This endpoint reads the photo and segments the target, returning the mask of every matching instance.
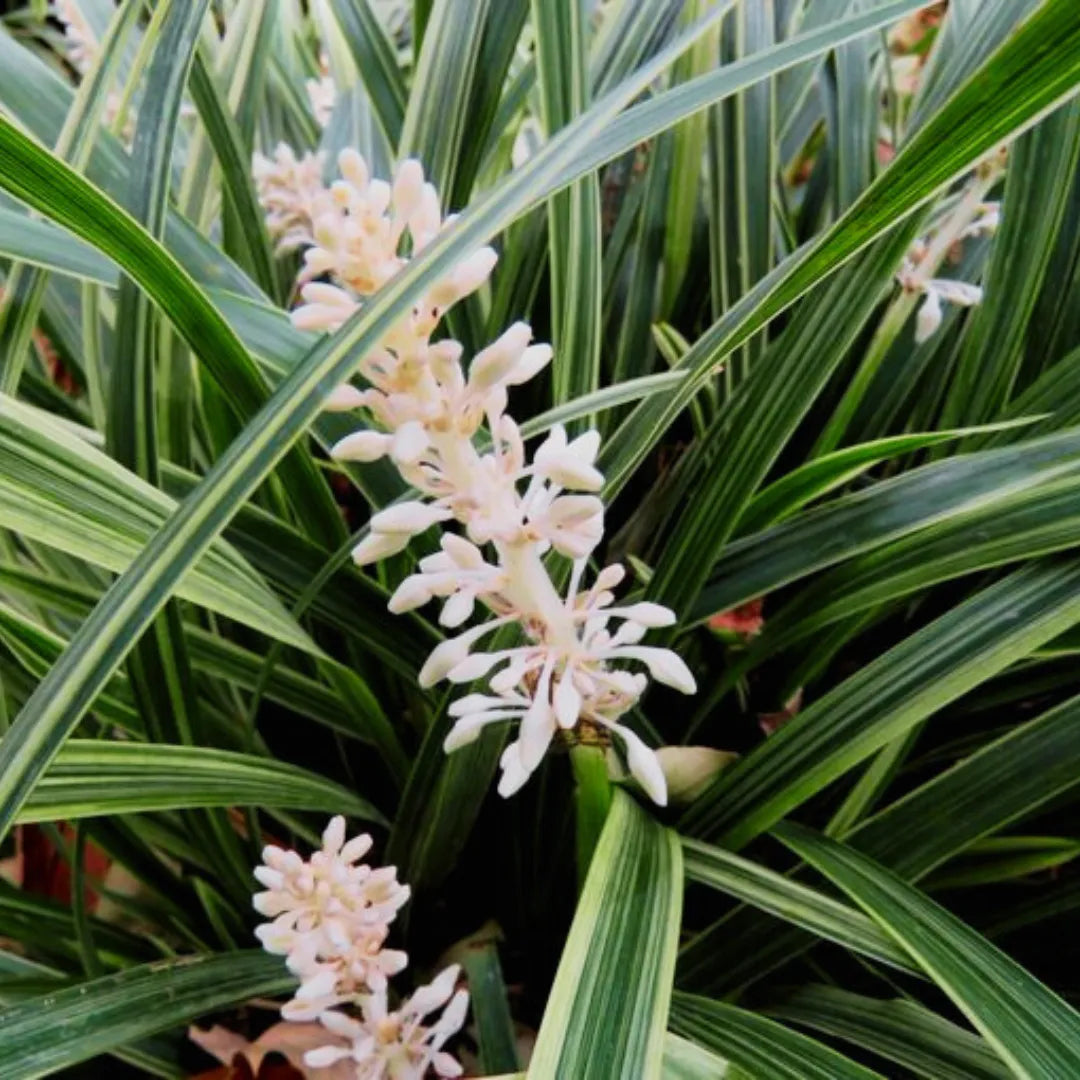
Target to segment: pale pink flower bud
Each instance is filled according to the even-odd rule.
[[[504,381],[520,360],[532,337],[531,327],[523,322],[517,322],[510,327],[494,342],[476,355],[469,369],[469,388],[482,393]]]
[[[616,725],[612,728],[622,740],[626,754],[628,766],[632,775],[641,785],[646,794],[658,805],[663,806],[667,805],[667,786],[665,776],[655,752],[648,747],[631,729],[622,725]]]
[[[464,297],[474,292],[484,284],[490,275],[497,260],[497,253],[491,247],[483,247],[458,264],[451,275],[436,284],[427,296],[431,304],[445,310]]]
[[[421,575],[411,575],[400,584],[391,597],[387,606],[392,613],[399,614],[418,608],[426,604],[433,598]]]
[[[926,293],[926,297],[919,308],[916,319],[915,343],[921,344],[928,340],[936,331],[942,322],[943,314],[939,292],[931,290]]]
[[[393,440],[389,435],[369,430],[354,432],[335,443],[330,450],[330,455],[334,460],[368,463],[380,459],[390,451]]]
[[[338,158],[338,168],[343,177],[351,184],[361,192],[367,188],[370,180],[370,173],[363,157],[355,149],[347,148],[341,151]]]
[[[417,159],[407,159],[400,164],[394,178],[392,196],[394,212],[400,218],[407,219],[417,211],[423,196],[424,184],[423,168]]]
[[[373,516],[371,520],[371,530],[381,533],[400,533],[414,535],[424,531],[432,525],[450,518],[452,514],[449,510],[434,504],[429,504],[418,501],[410,501],[393,505]]]
[[[354,561],[359,567],[375,562],[404,550],[407,546],[410,538],[409,534],[401,533],[387,533],[371,532],[366,538],[353,548],[352,555]]]
[[[344,412],[354,410],[363,406],[365,398],[362,392],[351,384],[345,383],[334,388],[323,404],[323,410],[327,412]]]

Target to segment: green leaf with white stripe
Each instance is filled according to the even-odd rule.
[[[1080,1014],[982,936],[892,872],[850,848],[805,829],[787,824],[776,831],[779,839],[839,887],[904,948],[982,1034],[1018,1078],[1047,1079],[1080,1074]]]
[[[541,1080],[558,1075],[588,1080],[630,1075],[639,1080],[657,1080],[662,1074],[664,1039],[681,914],[682,890],[681,851],[677,836],[654,821],[627,794],[617,792],[586,878],[541,1025],[527,1076]]]
[[[201,1016],[241,1004],[256,996],[269,996],[289,990],[296,982],[279,958],[254,950],[156,962],[25,1000],[0,1013],[0,1074],[7,1080],[31,1080],[52,1074],[157,1032],[184,1025]]]
[[[771,915],[858,952],[896,967],[909,970],[912,965],[905,952],[877,929],[873,922],[851,907],[799,882],[731,852],[683,837],[683,853],[686,876],[690,880],[710,886]],[[680,971],[686,966],[680,960]]]
[[[177,502],[117,464],[48,414],[12,399],[0,396],[0,525],[115,572],[123,572],[175,509]],[[219,540],[177,589],[179,595],[309,652],[318,649],[250,566],[231,546]]]
[[[810,985],[800,988],[767,1009],[771,1016],[841,1039],[887,1059],[927,1080],[1008,1080],[1013,1075],[981,1038],[913,1001],[900,998],[885,1000],[863,996],[834,986]]]
[[[1031,564],[986,589],[908,637],[843,682],[728,769],[686,813],[680,827],[694,835],[720,840],[724,845],[738,848],[844,773],[944,705],[1026,655],[1080,619],[1080,561],[1052,559]]]
[[[880,1075],[854,1062],[832,1049],[760,1015],[731,1005],[688,994],[676,993],[672,1003],[672,1027],[675,1032],[718,1054],[756,1080],[884,1080]]]
[[[107,815],[201,807],[258,806],[345,814],[383,825],[386,820],[370,803],[326,778],[277,761],[223,750],[172,745],[145,745],[127,741],[68,740],[35,788],[19,815],[20,822],[59,821]]]

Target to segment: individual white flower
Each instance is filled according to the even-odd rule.
[[[310,1019],[330,1005],[386,985],[386,977],[404,968],[405,954],[383,948],[389,924],[410,895],[407,887],[398,883],[394,867],[373,868],[358,861],[371,849],[372,839],[365,833],[345,842],[345,818],[334,817],[324,831],[322,848],[305,861],[295,852],[268,845],[254,876],[268,888],[252,897],[255,910],[273,920],[256,927],[256,935],[269,952],[286,956],[289,968],[301,978],[301,987],[284,1013],[289,1019]]]
[[[961,238],[977,237],[983,235],[993,235],[1000,226],[1001,216],[1000,202],[988,202],[982,204],[980,216],[963,229],[960,234]]]
[[[533,458],[534,469],[536,474],[563,487],[581,491],[592,492],[599,491],[603,485],[603,477],[594,464],[598,454],[600,442],[599,433],[594,430],[588,431],[572,441],[568,441],[565,429],[558,423],[552,429],[547,439],[537,450]]]
[[[463,1070],[459,1062],[441,1047],[463,1026],[468,1007],[468,993],[454,988],[461,969],[454,964],[441,972],[433,982],[420,988],[396,1010],[390,1011],[385,993],[372,994],[360,1000],[361,1018],[355,1019],[337,1011],[325,1012],[320,1019],[330,1033],[348,1041],[348,1046],[330,1045],[306,1052],[304,1063],[313,1068],[327,1067],[343,1061],[355,1063],[355,1080],[423,1080],[432,1069],[437,1076],[446,1078],[460,1076]],[[433,1023],[426,1023],[427,1018],[439,1009],[443,1012]]]
[[[306,153],[299,158],[286,143],[278,143],[272,158],[256,153],[253,157],[253,172],[258,200],[266,213],[267,230],[278,251],[287,251],[313,242],[313,219],[328,196],[322,181],[324,158],[322,154]]]
[[[419,560],[419,572],[406,578],[392,596],[388,606],[393,613],[402,613],[424,605],[436,597],[446,599],[438,622],[451,628],[459,626],[472,616],[478,597],[497,595],[509,580],[504,568],[488,563],[479,548],[463,537],[448,532],[441,537],[441,552]]]
[[[940,326],[943,318],[942,302],[946,301],[959,306],[972,306],[981,302],[983,294],[982,289],[977,286],[951,279],[931,279],[921,284],[925,297],[917,312],[915,338],[916,344],[922,344],[932,336]]]
[[[925,293],[925,298],[918,310],[916,320],[915,343],[921,344],[928,340],[938,329],[943,319],[943,311],[941,303],[941,294],[935,290],[930,290]]]

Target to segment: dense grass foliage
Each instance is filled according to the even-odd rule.
[[[209,1075],[240,1052],[258,1077],[260,1055],[300,1036],[274,1010],[296,987],[281,958],[256,949],[253,871],[265,843],[309,852],[332,814],[374,837],[373,865],[393,865],[410,891],[388,941],[410,955],[393,995],[443,979],[469,991],[469,1021],[446,1045],[468,1074],[554,1080],[1080,1077],[1076,918],[1080,909],[1080,667],[1080,10],[1074,0],[22,0],[0,6],[0,1078]],[[326,409],[335,386],[364,390],[376,351],[487,244],[499,260],[437,311],[435,339],[456,338],[470,359],[521,320],[553,355],[509,387],[515,438],[586,436],[575,475],[605,518],[571,575],[575,536],[531,553],[548,592],[618,562],[628,571],[615,591],[649,628],[650,686],[638,679],[612,720],[551,722],[550,751],[507,785],[521,712],[443,745],[464,710],[420,672],[433,648],[482,614],[394,595],[440,543],[434,530],[386,543],[386,508],[408,499],[411,457],[343,439],[373,416]],[[290,318],[310,277],[305,227],[268,198],[267,174],[281,145],[321,193],[350,149],[387,182],[414,158],[456,219],[420,242],[417,228],[346,319]],[[489,647],[518,648],[535,627],[522,617]],[[531,696],[566,671],[521,677]],[[490,436],[476,407],[477,454]],[[292,1043],[290,1077],[306,1075]]]

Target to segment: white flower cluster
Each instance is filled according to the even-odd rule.
[[[266,214],[266,226],[278,252],[284,252],[313,243],[313,221],[329,198],[322,182],[324,154],[307,152],[299,159],[287,144],[281,142],[275,149],[272,159],[257,153],[253,156],[253,173],[258,199]]]
[[[603,478],[595,466],[600,436],[593,430],[572,439],[557,425],[528,460],[519,427],[507,412],[508,390],[529,380],[551,362],[550,346],[532,343],[530,326],[517,322],[463,367],[461,343],[430,338],[448,308],[483,285],[497,260],[494,250],[484,247],[467,257],[425,295],[358,365],[369,387],[340,386],[329,398],[327,409],[365,409],[377,424],[342,439],[331,451],[338,461],[370,462],[387,456],[422,497],[393,505],[372,516],[369,534],[353,552],[361,566],[403,550],[412,538],[434,525],[455,520],[464,532],[444,532],[438,553],[424,558],[394,593],[389,606],[396,613],[418,608],[436,597],[444,601],[439,622],[450,629],[460,626],[482,605],[492,618],[438,645],[420,673],[421,685],[486,679],[489,692],[468,694],[450,706],[456,722],[444,745],[449,752],[473,740],[490,722],[517,721],[519,733],[502,754],[499,793],[509,796],[524,784],[557,734],[581,729],[607,743],[616,738],[634,777],[658,804],[666,803],[666,783],[656,756],[620,718],[637,703],[649,682],[644,674],[613,665],[628,661],[643,665],[655,679],[688,694],[697,689],[688,667],[673,651],[639,644],[649,628],[673,625],[675,613],[652,602],[615,607],[612,590],[625,576],[618,565],[602,569],[588,589],[581,588],[588,559],[604,535]],[[343,179],[333,184],[314,219],[303,276],[328,275],[333,283],[308,282],[292,321],[300,328],[333,330],[405,264],[453,219],[442,217],[437,193],[416,161],[403,161],[391,185],[371,178],[359,154],[345,150],[338,161]],[[566,596],[556,590],[544,558],[550,549],[573,561]],[[525,642],[484,652],[476,648],[482,638],[515,624]]]
[[[916,317],[915,342],[921,345],[937,331],[943,319],[943,301],[960,307],[980,304],[984,296],[981,287],[954,279],[929,277],[925,268],[927,263],[933,261],[927,256],[940,248],[938,262],[946,249],[939,243],[929,244],[924,240],[920,240],[912,247],[896,278],[906,291],[923,293],[925,298],[919,308]],[[978,214],[973,220],[950,220],[951,229],[940,230],[951,242],[994,233],[1000,224],[1000,208],[998,203],[983,203],[977,208]],[[928,273],[933,273],[936,267],[931,266]]]
[[[285,956],[287,966],[301,981],[293,999],[282,1008],[282,1017],[294,1021],[319,1021],[335,1039],[331,1044],[306,1053],[305,1060],[313,1069],[347,1061],[355,1064],[355,1080],[421,1080],[432,1067],[439,1077],[460,1076],[461,1065],[441,1047],[464,1024],[469,994],[456,988],[459,966],[448,967],[429,985],[420,988],[396,1010],[389,1009],[387,978],[405,969],[407,954],[384,947],[390,924],[409,897],[409,888],[397,882],[395,867],[374,868],[359,862],[371,849],[371,836],[360,835],[345,842],[345,819],[339,815],[331,820],[323,835],[323,846],[306,861],[295,852],[268,845],[254,875],[267,889],[253,896],[254,909],[273,920],[257,927],[256,934],[268,952]],[[359,1009],[360,1020],[337,1010],[344,1004]],[[442,1015],[430,1025],[425,1018],[443,1007]]]

